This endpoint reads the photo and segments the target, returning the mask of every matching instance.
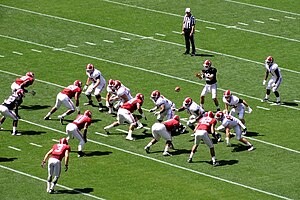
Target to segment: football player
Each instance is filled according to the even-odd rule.
[[[25,93],[23,89],[17,89],[13,94],[6,99],[4,101],[0,106],[0,113],[3,115],[1,119],[0,120],[0,126],[2,125],[7,117],[11,118],[13,121],[13,129],[11,133],[13,135],[18,136],[22,134],[19,132],[17,132],[18,119],[20,119],[19,112],[18,114],[19,107],[23,101],[23,97],[25,97]]]
[[[174,115],[175,105],[173,102],[163,96],[158,90],[154,90],[151,94],[151,99],[155,105],[155,107],[151,109],[150,108],[150,112],[154,112],[154,115],[156,115],[159,122],[162,122],[165,116],[168,119],[172,119]],[[159,111],[157,111],[155,110],[159,109]]]
[[[70,85],[62,90],[61,92],[57,94],[55,106],[53,107],[52,108],[44,118],[44,120],[49,120],[51,119],[50,116],[60,108],[61,104],[62,104],[69,109],[64,113],[63,114],[58,116],[58,119],[59,117],[61,123],[63,124],[63,120],[66,116],[71,114],[77,110],[78,114],[80,113],[79,102],[79,98],[82,91],[81,86],[82,88],[82,84],[81,81],[77,80],[75,81],[74,81],[73,85]],[[73,98],[74,96],[75,102],[75,106],[71,99]]]
[[[176,114],[173,118],[163,122],[162,123],[158,122],[154,123],[151,129],[153,138],[144,148],[146,152],[146,153],[150,153],[150,147],[159,141],[161,137],[165,140],[166,140],[166,144],[163,153],[164,156],[171,156],[173,155],[169,153],[169,149],[171,148],[175,149],[174,148],[172,141],[172,135],[176,133],[177,133],[178,129],[180,126],[180,117],[177,115]]]
[[[126,140],[134,140],[133,136],[132,138],[132,133],[135,127],[139,127],[142,128],[143,126],[139,121],[137,117],[133,114],[135,110],[139,110],[138,111],[145,120],[147,119],[144,114],[142,108],[142,107],[144,100],[144,95],[140,93],[136,94],[135,98],[132,99],[123,104],[118,110],[117,117],[117,121],[116,121],[109,125],[103,128],[109,134],[108,130],[113,127],[120,126],[118,125],[126,123],[130,124],[129,127],[128,133],[126,137]]]
[[[196,78],[197,76],[200,80],[205,79],[206,83],[206,84],[203,89],[200,96],[200,105],[203,109],[206,94],[208,93],[212,93],[212,98],[216,107],[217,111],[221,110],[220,109],[219,104],[217,97],[217,69],[212,66],[212,62],[209,60],[205,60],[203,64],[203,68],[200,73],[196,73]]]
[[[93,105],[92,97],[91,95],[94,90],[94,94],[98,102],[99,107],[99,111],[101,111],[103,110],[103,106],[101,100],[101,93],[105,87],[106,85],[106,81],[103,76],[101,72],[94,67],[93,64],[87,64],[86,67],[86,73],[88,77],[85,85],[83,89],[88,99],[88,102],[83,105]]]
[[[26,93],[30,92],[33,96],[34,95],[36,94],[34,90],[29,91],[29,90],[25,89],[29,86],[32,85],[35,79],[34,73],[32,72],[28,72],[25,74],[26,75],[16,79],[15,82],[14,81],[11,85],[12,94],[13,93],[17,90],[20,89],[24,89],[22,90]]]
[[[83,151],[84,144],[87,142],[87,131],[92,122],[92,114],[90,110],[86,110],[83,115],[79,114],[73,122],[68,124],[66,127],[66,132],[68,135],[67,139],[76,138],[79,140],[78,151],[78,157],[82,157],[86,154]],[[80,132],[83,128],[83,134]]]
[[[265,75],[263,82],[263,84],[264,86],[270,73],[272,76],[269,81],[266,88],[266,93],[265,97],[262,101],[262,102],[266,102],[269,101],[269,97],[271,90],[271,88],[276,97],[276,104],[279,105],[280,105],[281,101],[280,99],[280,95],[278,91],[278,89],[282,82],[282,76],[280,70],[278,66],[274,61],[273,57],[272,56],[268,56],[265,61],[265,66],[266,70]]]
[[[116,93],[112,95],[111,96],[109,99],[109,103],[112,104],[116,102],[117,102],[115,106],[114,107],[115,110],[118,110],[120,106],[121,106],[125,103],[132,99],[134,97],[132,97],[130,89],[123,85],[119,80],[115,80],[113,85],[112,88],[112,90]]]
[[[209,136],[209,132],[210,133],[213,135],[215,135],[215,126],[217,123],[216,119],[214,119],[214,116],[212,111],[209,111],[207,115],[207,116],[201,118],[198,123],[197,127],[195,129],[195,139],[194,144],[191,151],[188,161],[190,164],[192,161],[193,155],[194,155],[199,145],[201,140],[203,140],[205,144],[209,147],[212,161],[213,166],[217,166],[220,164],[216,161],[215,152],[215,151],[213,143]]]
[[[113,89],[114,83],[115,85],[115,80],[111,79],[109,79],[108,84],[106,88],[107,92],[106,96],[105,100],[106,98],[106,107],[108,108],[108,112],[109,114],[114,113],[113,106],[113,102],[111,101],[110,103],[110,98],[114,95],[116,95],[116,93]]]
[[[42,159],[41,167],[44,168],[47,160],[48,160],[48,170],[47,187],[46,191],[51,194],[55,193],[54,189],[57,183],[61,173],[61,162],[64,157],[64,161],[65,167],[65,171],[66,173],[68,169],[69,159],[69,154],[71,150],[70,146],[68,145],[68,141],[66,138],[62,138],[59,140],[59,144],[54,144],[52,148],[48,151],[44,157],[43,161]],[[53,178],[54,175],[54,180]]]
[[[227,146],[231,146],[230,141],[230,129],[232,129],[234,130],[236,135],[236,139],[248,146],[248,151],[250,151],[254,150],[254,146],[245,138],[242,137],[242,132],[241,128],[245,131],[247,130],[246,126],[238,119],[233,116],[225,114],[221,111],[218,111],[215,116],[216,119],[221,122],[221,125],[215,130],[223,130],[225,127],[226,139],[225,137],[226,144]]]

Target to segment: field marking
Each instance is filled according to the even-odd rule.
[[[46,183],[48,181],[46,180],[45,180],[36,176],[16,170],[2,165],[0,165],[1,168],[4,169],[20,174],[37,180],[42,181]],[[81,192],[81,191],[70,188],[66,186],[59,184],[55,184],[61,188],[71,191],[73,191],[80,194],[96,199],[102,200],[106,200],[105,199],[98,197],[97,196],[86,193]]]
[[[122,40],[130,41],[132,39],[129,38],[121,37]]]
[[[173,31],[172,32],[172,33],[179,34],[181,35],[182,33],[183,32]]]
[[[224,0],[231,3],[234,3],[244,5],[250,6],[252,7],[264,9],[278,12],[286,13],[288,14],[300,16],[300,14],[287,11],[275,9],[267,7],[255,5],[253,4],[251,4],[240,2],[235,1],[231,0]]]
[[[279,21],[281,20],[273,18],[269,18],[269,20],[274,21],[280,22]]]
[[[285,18],[291,19],[295,20],[296,18],[295,17],[285,16]]]
[[[154,34],[160,36],[165,37],[166,35],[158,33],[156,33]]]
[[[288,200],[292,200],[290,198],[283,196],[279,195],[249,186],[239,183],[225,179],[215,176],[198,171],[188,168],[178,165],[170,163],[154,158],[137,153],[130,151],[114,146],[110,145],[100,142],[94,140],[88,139],[88,141],[97,144],[126,153],[137,156],[154,161],[160,163],[173,167],[187,171],[197,174],[227,183],[245,188],[258,192],[279,198]],[[62,131],[39,124],[32,122],[26,120],[20,119],[21,121],[40,127],[56,132],[61,133],[66,135],[66,133]],[[41,180],[45,181],[42,179],[41,179]],[[82,193],[85,194],[87,193]]]
[[[294,102],[300,103],[300,100],[294,100]]]
[[[21,149],[11,146],[8,146],[8,148],[18,151],[21,151]]]
[[[234,26],[230,26],[228,25],[215,22],[208,21],[206,20],[197,19],[195,20],[210,24],[221,26],[227,28],[233,28],[237,30],[248,32],[252,33],[276,38],[290,41],[295,42],[300,42],[300,40],[299,40],[292,38],[283,37],[283,36],[274,35],[262,32],[252,30],[248,29],[241,28]],[[102,0],[109,3],[112,3],[121,5],[134,8],[138,8],[139,9],[157,13],[169,15],[183,18],[183,16],[181,15],[156,10],[142,7],[128,4],[117,2],[112,1],[108,0]],[[2,5],[1,3],[0,5]]]
[[[249,24],[241,22],[236,22],[241,25],[248,26]]]
[[[133,33],[126,32],[114,29],[96,25],[78,21],[68,19],[50,15],[40,13],[23,9],[22,9],[1,4],[0,5],[1,6],[8,8],[14,9],[25,12],[38,15],[56,19],[80,24],[89,26],[106,30],[113,31],[119,33],[133,36],[143,38],[144,40],[145,36],[138,35]],[[195,48],[198,50],[219,55],[236,59],[245,61],[262,65],[264,65],[264,63],[259,62],[244,58],[236,56],[218,52],[208,50],[199,48]],[[155,41],[178,46],[185,47],[185,45],[180,44],[173,42],[148,37],[147,39],[151,39]],[[284,68],[281,67],[281,70],[284,70],[295,73],[300,74],[300,72],[298,71],[288,69]],[[235,26],[227,26],[227,25],[224,27],[229,28],[234,28],[239,29]],[[173,31],[172,32],[174,33],[181,34],[181,32]],[[5,37],[4,35],[0,35],[3,37],[4,36]],[[179,15],[174,15],[177,16],[181,16]],[[9,36],[5,36],[7,37],[9,37]]]
[[[0,58],[4,58],[6,56],[0,55]]]
[[[28,143],[30,144],[37,147],[42,147],[44,146],[33,143]]]
[[[199,82],[193,81],[178,77],[166,74],[151,70],[146,69],[139,67],[134,66],[118,62],[92,56],[75,52],[64,49],[61,49],[61,51],[67,53],[80,56],[110,63],[126,67],[139,70],[166,77],[194,84],[204,86],[205,84]],[[10,39],[40,46],[43,46],[48,48],[53,49],[54,47],[43,45],[33,42],[11,37],[9,36],[4,36],[0,34],[0,37],[4,37]],[[233,92],[241,96],[248,97],[246,98],[254,99],[260,101],[262,100],[259,98],[240,93],[236,92]],[[294,106],[281,105],[281,107],[284,107],[296,110],[300,110],[300,108],[292,107]],[[6,73],[9,74],[16,75],[16,74],[9,72],[3,71],[5,70],[0,70],[0,72]],[[219,90],[224,91],[226,90],[218,87]],[[59,87],[63,87],[64,88],[63,86],[58,85]],[[51,84],[56,85],[58,84],[53,84],[53,83]],[[39,80],[39,81],[43,82],[40,80]],[[34,79],[37,80],[39,79]]]
[[[258,20],[253,20],[253,22],[264,24],[265,22]]]
[[[75,48],[78,48],[78,46],[71,44],[67,44],[67,46]]]
[[[41,53],[42,51],[35,49],[32,49],[30,50],[38,53]]]
[[[108,40],[102,40],[105,42],[110,43],[114,43],[114,41]]]
[[[107,136],[109,135],[101,133],[97,132],[95,132],[95,134],[100,135],[105,137],[109,137]]]
[[[52,141],[57,142],[59,142],[59,140],[53,139],[52,140]]]
[[[212,30],[216,30],[216,28],[207,26],[205,28]]]
[[[84,42],[89,45],[95,46],[97,44],[90,42]]]
[[[12,51],[12,53],[19,55],[23,56],[22,55],[24,54],[16,51]]]
[[[270,110],[270,109],[265,107],[259,106],[255,106],[258,108],[265,110]]]
[[[116,130],[127,134],[129,132],[118,128],[117,128]]]

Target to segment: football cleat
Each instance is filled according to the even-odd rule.
[[[163,156],[172,156],[169,152],[165,151],[164,153],[163,151]]]
[[[59,119],[61,124],[63,125],[63,123],[64,117],[61,115],[59,115],[58,118]]]
[[[260,101],[262,102],[268,102],[270,100],[267,98],[265,98]]]
[[[251,146],[250,147],[249,149],[248,147],[248,151],[253,151],[255,149],[253,145]]]
[[[44,120],[51,120],[50,116],[46,116],[45,115]]]
[[[192,158],[190,158],[186,161],[189,163],[192,163]]]
[[[150,152],[150,147],[146,146],[145,145],[144,149],[148,155]]]
[[[21,136],[22,134],[21,133],[16,131],[17,132],[12,132],[11,130],[11,135],[16,136]]]
[[[220,163],[216,161],[214,162],[212,162],[212,164],[214,167],[219,166],[220,166]]]
[[[127,136],[126,135],[126,140],[133,141],[134,141],[134,138],[130,136],[131,137]]]
[[[78,157],[82,157],[85,156],[85,153],[81,151],[78,151]]]

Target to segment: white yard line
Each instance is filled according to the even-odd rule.
[[[241,25],[248,26],[249,24],[241,22],[236,22]]]
[[[37,147],[42,147],[44,146],[33,143],[28,143],[30,144]]]
[[[105,137],[109,137],[107,136],[109,135],[101,133],[97,132],[95,132],[95,134],[100,135]]]
[[[108,40],[103,40],[104,42],[109,43],[114,43],[114,41]]]
[[[234,3],[248,6],[262,9],[274,11],[283,13],[287,13],[288,14],[300,16],[300,14],[299,13],[295,13],[287,11],[276,9],[271,8],[262,6],[258,6],[258,5],[251,4],[240,2],[235,1],[231,0],[224,0],[231,3]]]
[[[265,110],[271,110],[268,108],[260,106],[256,106],[257,108]]]
[[[273,18],[269,18],[269,20],[274,21],[280,22],[279,21],[281,20]]]
[[[58,143],[59,141],[60,140],[53,139],[51,140]]]
[[[151,74],[156,74],[161,76],[170,78],[186,82],[198,85],[204,86],[206,84],[199,82],[193,81],[178,77],[166,74],[151,70],[146,69],[139,67],[134,66],[114,61],[93,56],[83,54],[71,51],[64,49],[63,49],[60,51],[67,53],[84,57],[93,59],[110,63],[126,67],[139,70],[146,72],[153,73]],[[32,42],[7,36],[4,36],[0,34],[0,37],[4,37],[6,38],[15,40],[36,45],[41,46],[45,46],[47,45],[41,45],[37,43]],[[260,101],[262,99],[255,97],[244,94],[236,92],[233,93],[236,93],[238,95],[253,99]],[[296,110],[300,110],[300,108],[294,107],[293,106],[281,105],[281,107],[284,107]],[[218,87],[219,90],[224,91],[226,90]],[[0,72],[6,73],[6,71],[2,70],[0,70]],[[47,46],[48,49],[49,48],[53,49],[54,47]],[[13,74],[15,73],[8,72],[8,74]],[[41,80],[36,79],[37,81],[41,81],[42,82]],[[64,86],[57,85],[57,86],[62,87]],[[56,84],[51,83],[51,84],[56,85]]]
[[[285,18],[290,19],[291,19],[295,20],[296,18],[295,17],[285,16]]]
[[[236,182],[232,181],[222,178],[205,173],[178,165],[170,163],[154,158],[141,154],[130,151],[114,146],[99,142],[94,140],[88,139],[88,141],[92,143],[97,144],[113,149],[126,153],[137,156],[154,161],[160,163],[179,169],[180,169],[194,173],[200,175],[207,177],[224,182],[234,185],[249,189],[258,192],[268,195],[283,199],[290,200],[290,198],[283,196],[279,195],[249,186]],[[21,121],[40,127],[53,131],[64,134],[66,134],[66,133],[49,127],[39,124],[32,122],[26,120],[20,119]],[[123,131],[127,133],[128,132],[120,129],[116,129],[118,130],[123,132]],[[254,138],[250,138],[248,139],[252,139]],[[284,150],[288,150],[290,149],[286,149]],[[0,165],[0,166],[4,167],[1,165]],[[45,181],[42,179],[41,179],[41,180]],[[87,193],[82,193],[85,194]]]
[[[24,54],[16,51],[12,51],[12,53],[19,55],[23,56],[22,55]]]
[[[30,50],[38,53],[41,53],[42,51],[35,49],[32,49]]]
[[[166,35],[158,33],[156,33],[154,34],[160,36],[165,37]]]
[[[2,165],[0,165],[1,168],[4,169],[8,170],[15,173],[19,174],[35,179],[46,183],[47,181],[47,180],[40,178],[36,176],[16,170]],[[59,184],[55,184],[59,187],[67,190],[76,192],[76,193],[80,194],[96,199],[101,200],[105,200],[105,199],[98,197],[97,196],[86,193],[80,192],[82,191],[76,190],[75,189]]]
[[[78,48],[78,46],[71,44],[67,44],[67,46],[75,48]]]
[[[212,30],[216,30],[216,28],[207,26],[205,28]]]
[[[121,37],[122,40],[130,41],[132,39],[129,38]]]
[[[129,132],[121,129],[119,129],[117,128],[116,130],[124,133],[128,133]]]
[[[4,58],[6,56],[0,55],[0,58]]]
[[[300,103],[300,100],[294,100],[294,102]]]
[[[21,149],[11,146],[8,146],[8,148],[18,151],[21,151]]]
[[[95,46],[97,44],[90,42],[84,42],[89,45]]]
[[[264,24],[265,22],[258,20],[253,20],[253,22]]]
[[[172,31],[172,33],[179,34],[183,34],[180,32],[176,31]]]

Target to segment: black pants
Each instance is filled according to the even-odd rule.
[[[184,53],[190,53],[190,43],[192,46],[192,54],[195,54],[196,50],[195,51],[194,35],[193,33],[191,37],[190,35],[191,31],[191,29],[184,29],[185,42],[186,48],[186,52]]]

